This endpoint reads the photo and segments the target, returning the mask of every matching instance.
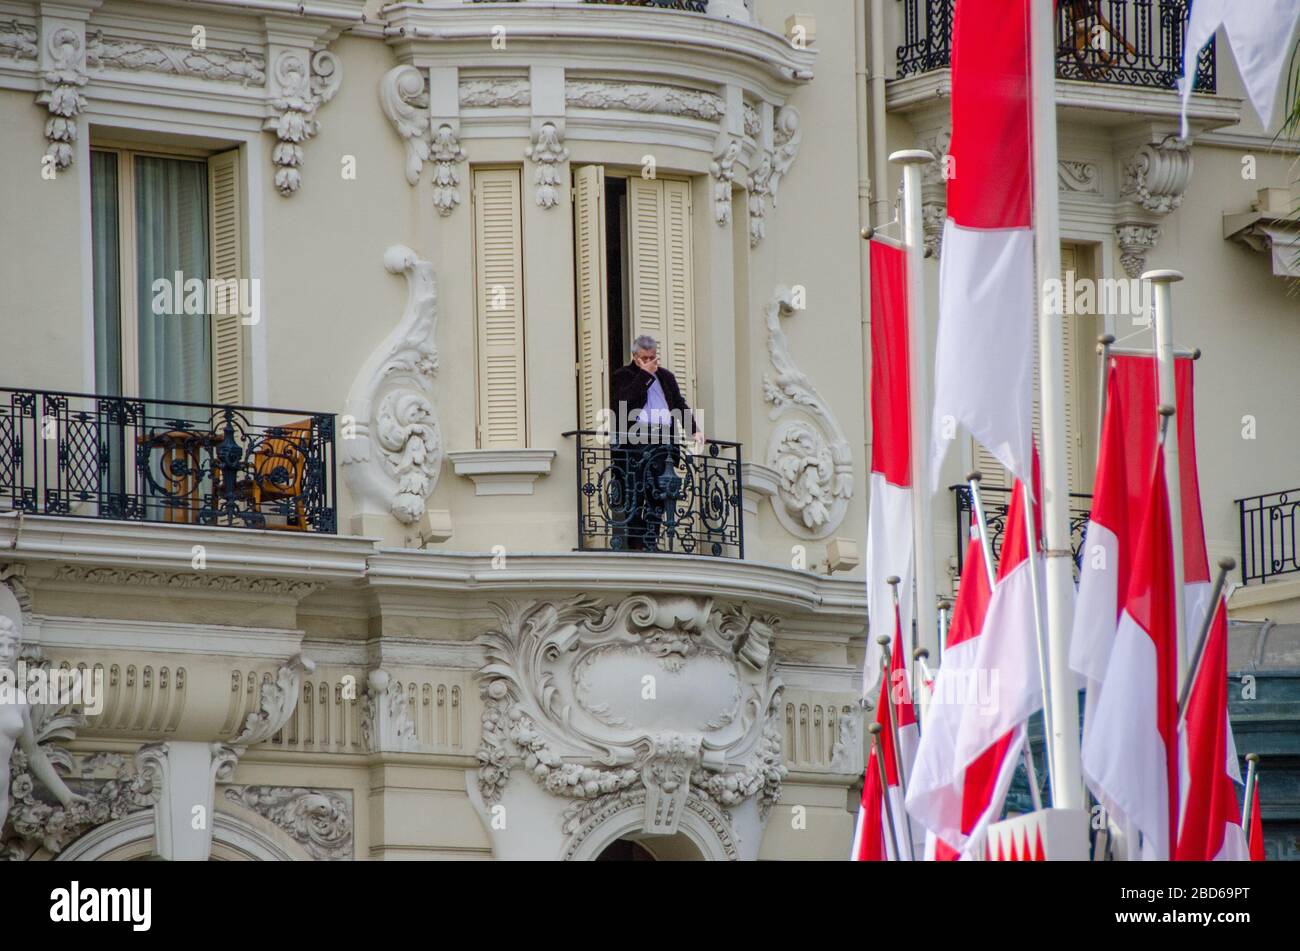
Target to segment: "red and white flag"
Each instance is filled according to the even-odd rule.
[[[938,839],[934,857],[941,859],[954,854],[981,856],[987,825],[998,820],[1026,739],[1025,722],[1042,704],[1030,571],[1042,572],[1041,554],[1030,560],[1025,528],[1025,490],[1017,481],[1008,512],[999,569],[994,587],[990,590],[981,546],[973,538],[968,552],[943,659],[927,709],[928,713],[907,795],[908,811]]]
[[[1227,625],[1226,604],[1221,601],[1216,611],[1188,703],[1181,739],[1182,788],[1180,799],[1183,805],[1176,856],[1179,861],[1242,861],[1248,859],[1248,849],[1238,805],[1235,780],[1238,774],[1235,752],[1231,747],[1227,716]]]
[[[1122,604],[1134,563],[1134,550],[1147,500],[1145,490],[1158,445],[1158,371],[1154,357],[1112,356],[1109,364],[1106,412],[1102,428],[1091,513],[1084,544],[1070,651],[1070,667],[1085,678],[1087,689],[1083,734],[1088,735],[1114,643]],[[1212,590],[1201,511],[1195,437],[1194,364],[1190,359],[1175,360],[1181,495],[1185,613],[1189,642],[1197,636],[1209,607]]]
[[[914,854],[912,831],[904,806],[904,780],[911,772],[920,735],[902,651],[902,633],[897,614],[890,663],[890,676],[881,681],[875,721],[882,726],[878,742],[873,745],[866,766],[862,801],[856,826],[852,858],[857,861],[911,860]],[[883,756],[887,789],[882,790],[879,760]],[[891,725],[891,704],[893,721],[898,733],[898,743],[895,747]],[[890,834],[889,817],[893,818],[893,835]],[[894,853],[895,842],[901,856]]]
[[[1267,129],[1271,121],[1278,89],[1292,59],[1296,27],[1300,20],[1300,0],[1196,0],[1191,9],[1184,47],[1184,64],[1182,86],[1182,138],[1188,139],[1187,111],[1196,73],[1196,65],[1201,49],[1212,39],[1219,27],[1223,26],[1248,93],[1263,126]]]
[[[1031,135],[1030,0],[956,0],[952,33],[951,82],[952,138],[945,162],[948,204],[941,259],[930,482],[937,487],[941,465],[959,425],[965,428],[1017,478],[1028,480],[1031,474],[1035,299]]]
[[[868,697],[880,677],[880,650],[875,638],[893,629],[894,613],[891,590],[885,579],[896,575],[900,580],[902,630],[910,631],[912,620],[913,523],[910,436],[910,408],[906,253],[899,248],[876,239],[870,245],[871,285],[871,411],[872,439],[869,512],[866,551],[869,622],[862,694]]]
[[[1156,452],[1152,472],[1147,476],[1148,495],[1118,626],[1090,728],[1082,743],[1083,774],[1102,802],[1119,812],[1142,837],[1142,854],[1147,859],[1168,860],[1172,856],[1178,822],[1178,680],[1172,542],[1163,452]]]

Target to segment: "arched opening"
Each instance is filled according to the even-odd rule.
[[[704,861],[706,857],[699,847],[686,835],[680,833],[672,836],[648,836],[626,835],[611,842],[596,856],[595,861]]]

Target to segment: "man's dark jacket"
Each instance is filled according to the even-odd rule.
[[[645,408],[649,389],[657,375],[669,410],[678,414],[680,419],[690,418],[692,434],[699,430],[693,414],[683,396],[674,374],[661,366],[655,375],[648,373],[633,362],[615,371],[611,385],[614,412],[618,413],[622,404],[626,403],[626,419],[633,424],[639,411]],[[674,427],[678,426],[676,417]]]

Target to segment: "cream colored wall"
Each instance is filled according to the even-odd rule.
[[[37,388],[82,392],[85,388],[84,369],[86,332],[82,291],[82,188],[88,189],[88,159],[82,142],[72,167],[49,180],[42,177],[42,160],[46,144],[43,131],[48,112],[35,104],[32,92],[0,91],[0,166],[6,170],[0,178],[0,324],[0,386]]]

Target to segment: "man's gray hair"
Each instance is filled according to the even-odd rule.
[[[633,341],[632,352],[634,355],[639,352],[658,350],[658,344],[654,337],[647,335],[640,335]]]

